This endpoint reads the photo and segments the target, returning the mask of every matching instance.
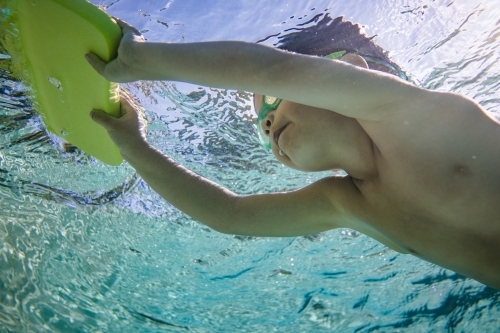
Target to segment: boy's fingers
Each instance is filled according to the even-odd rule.
[[[87,53],[86,55],[85,53],[85,58],[89,63],[100,75],[104,76],[105,66],[106,68],[106,63],[99,58],[99,57],[92,53]]]
[[[126,22],[119,18],[115,16],[111,16],[117,23],[121,28],[125,28],[126,27],[130,25],[126,23]]]
[[[130,30],[136,34],[139,35],[141,35],[140,31],[135,28],[135,27],[120,19],[116,17],[112,16],[123,31],[124,35],[128,30]]]
[[[116,120],[116,118],[102,111],[98,110],[92,110],[90,114],[91,119],[96,123],[102,126],[107,129],[111,127],[114,123]]]

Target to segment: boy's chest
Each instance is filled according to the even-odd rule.
[[[453,160],[428,157],[426,162],[424,155],[420,157],[409,154],[391,161],[382,161],[379,165],[379,178],[371,182],[363,182],[360,186],[368,207],[373,210],[372,215],[394,220],[408,228],[415,228],[420,229],[424,225],[459,229],[478,228],[492,232],[500,232],[500,220],[497,207],[500,194],[500,177],[494,175],[492,170],[458,159]]]
[[[472,182],[464,181],[459,169],[456,175],[442,176],[439,169],[426,173],[419,173],[409,167],[405,170],[388,170],[380,173],[380,178],[372,182],[361,182],[357,184],[363,194],[363,202],[356,214],[366,230],[375,229],[374,235],[380,234],[384,236],[378,240],[384,243],[384,237],[404,250],[426,260],[469,276],[469,271],[482,271],[489,267],[500,272],[500,264],[495,254],[500,251],[500,214],[497,214],[497,203],[495,198],[500,197],[500,190],[491,183],[487,190],[480,190],[485,184],[474,184],[474,182],[486,182],[482,179],[477,179]]]
[[[372,126],[369,133],[374,143],[378,177],[375,181],[360,185],[363,194],[373,208],[382,207],[379,215],[392,215],[394,219],[427,220],[435,224],[467,229],[473,221],[475,226],[485,229],[493,228],[500,232],[500,220],[493,227],[490,222],[497,217],[497,199],[500,195],[500,155],[489,141],[495,137],[496,127],[490,129],[490,134],[484,133],[472,138],[464,133],[457,133],[457,129],[447,125],[437,126],[431,123],[426,126],[413,119],[414,126],[404,124],[396,130],[393,123],[387,124],[393,126]],[[397,123],[403,120],[391,120]],[[498,139],[500,143],[500,130]]]

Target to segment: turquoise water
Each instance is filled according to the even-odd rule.
[[[159,198],[127,165],[108,167],[78,152],[65,152],[57,138],[47,132],[26,97],[28,89],[1,72],[0,105],[0,332],[441,332],[500,332],[500,292],[411,256],[399,254],[354,231],[336,230],[308,237],[288,238],[256,238],[222,235],[190,219]],[[366,29],[416,83],[428,88],[463,93],[475,99],[494,116],[500,112],[500,1],[353,1],[348,4],[334,1],[209,1],[154,1],[112,0],[93,2],[140,28],[149,41],[197,41],[228,39],[255,41],[271,35],[283,34],[319,14],[343,15],[364,25]],[[143,82],[125,85],[148,112],[150,142],[189,168],[239,194],[291,190],[321,178],[322,174],[306,174],[286,169],[261,148],[256,141],[250,97],[247,93],[212,89],[174,82],[154,83]],[[278,37],[267,39],[266,43],[274,44]]]

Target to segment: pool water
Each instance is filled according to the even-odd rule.
[[[158,197],[127,164],[111,168],[77,151],[66,151],[58,138],[47,132],[27,99],[29,90],[2,70],[0,77],[0,332],[500,332],[500,292],[409,255],[402,255],[363,235],[344,229],[298,238],[260,238],[223,235],[197,223]],[[178,1],[93,0],[96,5],[138,27],[149,41],[182,42],[217,40],[243,40],[253,42],[272,36],[263,43],[274,45],[278,37],[320,15],[340,16],[360,23],[390,55],[416,84],[432,89],[461,93],[477,100],[492,116],[500,114],[500,4],[499,0],[373,1],[263,1],[222,0],[206,2],[190,0]],[[147,111],[150,142],[190,169],[240,194],[259,193],[297,189],[326,175],[291,171],[277,162],[257,142],[250,94],[172,82],[138,82],[124,85]]]

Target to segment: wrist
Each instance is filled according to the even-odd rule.
[[[130,66],[134,73],[136,80],[172,80],[172,66],[167,66],[172,64],[173,56],[175,59],[174,44],[168,43],[140,42],[134,42],[131,46],[131,54],[132,54]]]
[[[130,56],[128,65],[130,66],[135,81],[142,80],[156,80],[158,75],[158,69],[155,70],[154,61],[152,61],[155,56],[151,49],[150,44],[152,43],[142,42],[133,42],[130,46]]]
[[[147,80],[147,76],[148,62],[147,57],[144,56],[144,47],[147,42],[135,41],[128,41],[122,48],[120,55],[127,72],[128,82],[132,81]]]
[[[144,154],[153,149],[154,149],[146,140],[135,141],[135,142],[131,144],[121,145],[118,146],[120,153],[123,158],[130,163],[132,160],[142,158]]]

